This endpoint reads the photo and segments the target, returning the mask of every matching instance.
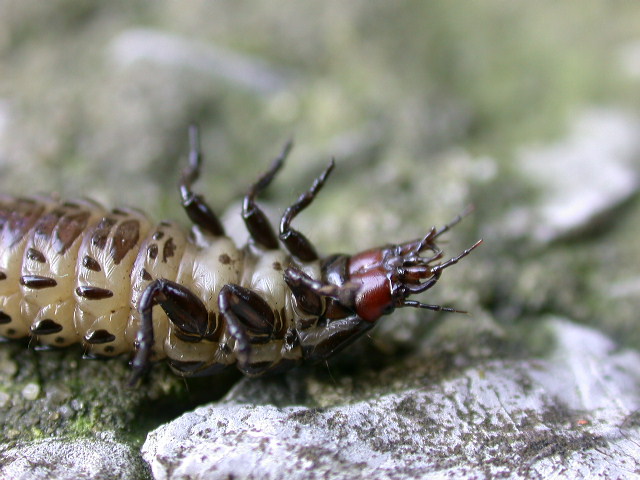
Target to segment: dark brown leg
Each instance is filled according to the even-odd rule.
[[[288,141],[280,155],[274,161],[268,171],[260,177],[258,181],[252,185],[247,194],[244,198],[242,216],[251,237],[257,244],[267,249],[277,249],[279,246],[277,238],[269,221],[264,213],[256,203],[256,196],[268,186],[282,166],[292,147],[292,142]]]
[[[432,273],[437,274],[443,270],[459,262],[463,258],[468,255],[484,241],[481,239],[474,244],[472,246],[465,250],[455,257],[451,258],[443,263],[439,265],[437,265],[432,268]]]
[[[258,294],[246,288],[233,284],[226,284],[219,293],[218,302],[221,316],[226,320],[228,333],[235,339],[238,367],[242,370],[247,369],[249,365],[252,343],[264,343],[274,337],[276,333],[276,319],[272,309]]]
[[[410,293],[412,295],[421,293],[433,287],[439,279],[443,270],[457,263],[482,243],[481,239],[469,248],[465,250],[455,257],[451,258],[443,263],[429,268],[431,269],[432,277],[424,283],[417,285],[405,285],[405,287]],[[429,304],[424,304],[418,301],[410,300],[405,299],[401,306],[405,306],[446,312],[461,313],[467,314],[467,312],[453,308]],[[442,256],[438,252],[437,257]]]
[[[399,246],[401,249],[399,254],[404,255],[411,253],[414,255],[419,255],[423,250],[429,249],[433,251],[435,256],[432,257],[434,261],[442,252],[439,247],[435,244],[435,240],[440,236],[448,231],[463,220],[467,216],[474,211],[474,207],[470,205],[448,223],[439,229],[433,228],[420,240],[409,241]]]
[[[328,176],[336,165],[333,159],[325,170],[314,182],[310,189],[301,195],[296,202],[287,209],[282,217],[280,225],[280,239],[291,254],[303,262],[310,262],[318,259],[318,255],[312,243],[300,232],[290,227],[291,221],[304,209],[309,206],[324,184]]]
[[[368,322],[357,316],[353,315],[342,319],[329,321],[325,324],[321,324],[305,330],[299,330],[298,334],[303,352],[303,357],[305,361],[315,362],[327,359],[350,344],[374,326],[374,322]]]
[[[193,125],[189,128],[190,149],[188,166],[183,170],[181,180],[179,184],[180,193],[184,209],[192,222],[209,233],[216,236],[220,236],[224,235],[224,228],[215,214],[205,201],[203,196],[195,194],[191,189],[194,182],[199,178],[202,161],[202,155],[200,147],[199,132],[197,126]]]
[[[427,304],[422,303],[418,301],[409,300],[405,300],[402,305],[404,307],[411,307],[425,309],[442,312],[446,312],[466,314],[469,312],[460,310],[454,308],[448,307],[444,307],[439,305]]]
[[[131,387],[143,376],[148,367],[152,348],[154,344],[154,337],[152,317],[152,310],[155,305],[160,305],[166,313],[171,322],[178,326],[178,337],[185,341],[198,342],[210,332],[214,330],[214,326],[209,325],[209,318],[207,310],[203,302],[189,290],[180,284],[164,279],[157,279],[149,284],[141,296],[138,309],[141,316],[141,321],[136,340],[136,353],[132,362],[133,371],[129,383]]]
[[[356,284],[347,283],[340,286],[329,283],[323,283],[313,279],[297,268],[290,267],[285,270],[284,277],[285,281],[290,288],[303,309],[309,313],[315,314],[317,310],[317,304],[320,303],[320,297],[326,297],[334,299],[343,306],[351,310],[355,310],[355,299],[357,292],[360,287]]]
[[[323,303],[321,297],[317,292],[323,285],[317,282],[300,270],[290,267],[285,271],[284,278],[287,284],[291,290],[296,300],[297,305],[305,312],[311,315],[319,316],[323,313],[324,309]]]

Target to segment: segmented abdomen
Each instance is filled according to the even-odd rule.
[[[109,211],[86,199],[62,202],[49,198],[19,198],[0,196],[0,335],[10,338],[19,338],[32,335],[42,344],[60,347],[83,341],[89,354],[111,356],[132,350],[138,326],[137,302],[144,289],[153,278],[164,278],[176,281],[181,274],[179,267],[188,244],[185,234],[172,223],[163,222],[154,227],[144,214],[134,209],[116,209]],[[169,328],[166,314],[158,307],[154,312],[154,322],[157,326],[156,357],[161,357]]]

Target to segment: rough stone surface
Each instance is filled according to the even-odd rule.
[[[47,480],[51,479],[66,480],[110,480],[115,478],[128,479],[139,479],[148,477],[147,465],[142,461],[134,448],[109,438],[109,434],[103,433],[102,438],[90,440],[50,439],[19,444],[8,448],[4,446],[0,447],[0,476],[5,479],[22,480]]]
[[[222,479],[231,477],[280,479],[361,478],[381,479],[420,478],[548,478],[559,475],[569,478],[620,478],[640,473],[640,430],[635,413],[640,406],[640,354],[634,351],[615,351],[615,344],[598,332],[556,318],[546,325],[553,333],[556,348],[549,360],[487,361],[461,370],[456,376],[415,388],[385,393],[363,401],[322,408],[236,403],[233,392],[229,401],[196,409],[150,433],[142,452],[157,479]]]
[[[520,208],[509,213],[507,224],[514,228],[519,228],[521,236],[529,235],[541,242],[549,241],[583,229],[626,201],[637,192],[640,184],[640,171],[637,160],[640,153],[640,123],[634,115],[611,109],[595,109],[584,113],[575,121],[568,136],[555,144],[536,148],[531,147],[522,152],[518,165],[522,172],[539,189],[537,206],[527,212]]]

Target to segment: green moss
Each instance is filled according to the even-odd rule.
[[[96,424],[92,420],[84,416],[76,418],[68,424],[67,428],[67,432],[73,437],[90,437],[92,433],[95,433],[96,429],[95,430]]]

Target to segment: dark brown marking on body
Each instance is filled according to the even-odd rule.
[[[4,280],[8,277],[7,276],[4,272],[0,271],[0,280]]]
[[[172,237],[168,238],[164,245],[163,250],[163,262],[166,263],[167,259],[172,257],[175,254],[176,246],[174,242]]]
[[[150,274],[147,270],[143,268],[141,271],[141,278],[144,280],[148,281],[152,280],[152,276]]]
[[[12,322],[11,316],[2,311],[0,311],[0,324],[7,324]]]
[[[153,234],[152,239],[157,241],[158,240],[162,239],[164,236],[164,232],[160,230],[158,230]]]
[[[225,254],[221,254],[218,259],[221,264],[226,265],[230,264],[232,260],[231,261],[231,257],[228,254],[224,253]]]
[[[62,255],[69,249],[76,239],[80,236],[87,226],[90,216],[90,212],[86,211],[75,213],[68,213],[62,217],[59,221],[55,232],[55,236],[53,245],[56,252]]]
[[[150,259],[154,260],[157,256],[158,252],[158,248],[157,244],[151,244],[147,249],[147,254]]]
[[[40,289],[54,287],[58,284],[55,279],[43,276],[37,275],[25,275],[20,277],[20,284],[27,287],[35,289]]]
[[[111,255],[115,264],[118,265],[127,254],[137,243],[139,239],[140,221],[132,219],[123,222],[118,225],[113,236],[111,251]]]
[[[11,328],[7,329],[7,334],[10,335],[15,335],[17,333],[15,329]]]
[[[28,198],[18,198],[13,201],[0,206],[0,224],[3,228],[3,236],[6,241],[5,246],[10,248],[19,243],[34,225],[43,213],[45,209],[45,205]]]
[[[91,286],[80,286],[75,289],[76,294],[81,297],[85,298],[89,300],[99,300],[112,297],[114,293],[110,290]]]
[[[116,339],[115,335],[111,334],[111,333],[104,329],[95,330],[95,331],[88,335],[85,335],[84,339],[87,343],[92,344],[99,344],[110,343]]]
[[[36,237],[47,239],[50,238],[56,225],[61,217],[63,216],[64,212],[64,208],[57,208],[41,217],[35,226],[34,232]]]
[[[99,263],[96,260],[89,256],[84,256],[83,258],[82,265],[86,268],[93,271],[97,272],[101,272],[101,267]]]
[[[282,271],[282,266],[280,262],[276,261],[272,263],[272,268],[277,271]]]
[[[115,208],[111,210],[111,212],[112,214],[122,216],[128,216],[129,214],[130,213],[126,211],[119,208]]]
[[[172,225],[171,222],[167,221],[162,221],[158,224],[161,226],[170,227]]]
[[[80,208],[80,205],[74,202],[70,201],[66,201],[62,203],[63,208],[64,207],[71,208],[76,208],[74,209]]]
[[[66,343],[65,342],[65,338],[59,336],[55,338],[54,342],[60,344]]]
[[[26,257],[30,260],[32,260],[41,263],[46,263],[46,259],[43,253],[38,250],[33,248],[29,248],[26,253]]]
[[[30,330],[33,335],[47,335],[59,332],[63,330],[63,326],[51,319],[44,319],[37,322],[31,326]]]
[[[110,217],[104,217],[100,222],[95,228],[92,233],[91,242],[93,246],[101,250],[105,249],[110,232],[112,228],[117,222],[116,220]]]
[[[110,345],[109,345],[105,347],[104,350],[105,353],[113,353],[115,351],[115,347]]]

